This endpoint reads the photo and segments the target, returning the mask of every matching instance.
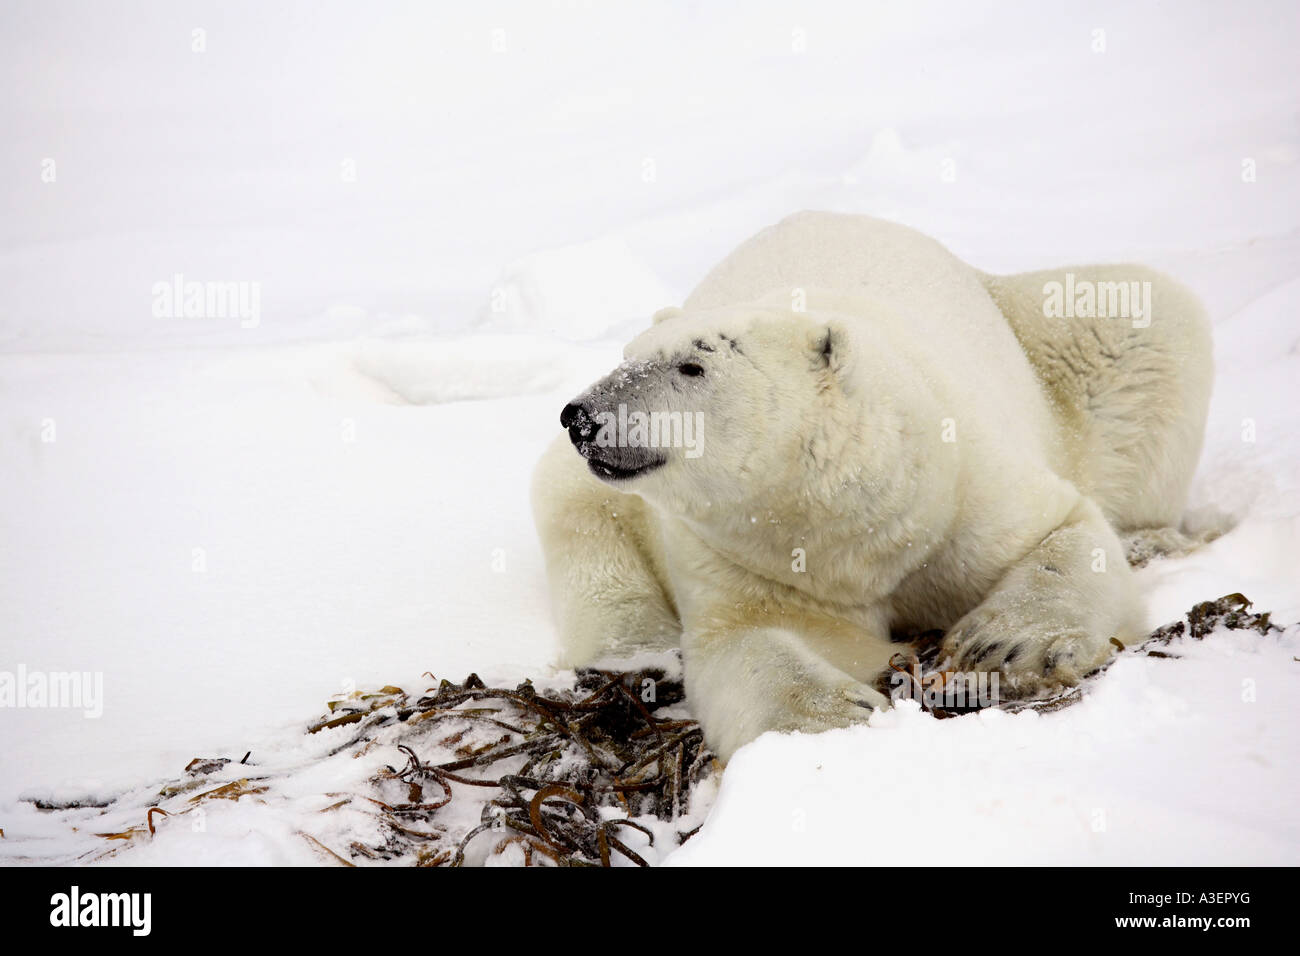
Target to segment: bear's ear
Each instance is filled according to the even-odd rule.
[[[652,325],[657,325],[666,320],[679,316],[684,313],[681,308],[675,306],[671,306],[660,309],[652,315]]]
[[[812,354],[812,362],[814,370],[824,370],[842,379],[849,363],[851,352],[849,339],[843,327],[838,323],[833,322],[814,327],[810,333],[809,348]]]

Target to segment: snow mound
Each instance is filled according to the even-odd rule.
[[[545,333],[572,341],[586,341],[615,334],[636,321],[648,326],[652,313],[676,301],[671,291],[621,237],[609,237],[535,253],[508,264],[493,287],[490,301],[479,317],[483,330]]]
[[[955,182],[957,173],[957,159],[965,150],[959,143],[947,143],[916,148],[907,148],[900,133],[892,127],[885,127],[876,132],[865,156],[842,174],[843,183],[850,186],[865,184],[876,187],[910,187],[925,191],[932,190],[938,183]]]
[[[603,368],[609,361],[607,356],[592,357],[553,339],[519,334],[481,334],[427,340],[365,339],[344,345],[315,347],[305,366],[307,379],[315,392],[326,397],[399,405],[439,405],[467,401],[478,401],[550,392],[568,383],[585,382],[595,368]]]

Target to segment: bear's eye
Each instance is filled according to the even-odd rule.
[[[701,376],[705,373],[703,367],[695,363],[683,363],[677,367],[677,370],[684,375],[695,377]]]

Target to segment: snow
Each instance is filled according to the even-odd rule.
[[[923,228],[981,269],[1015,271],[1093,260],[1140,259],[1178,275],[1201,293],[1215,321],[1217,376],[1205,450],[1190,501],[1192,521],[1233,520],[1233,531],[1197,552],[1141,570],[1152,627],[1180,617],[1193,603],[1240,590],[1289,628],[1284,636],[1218,632],[1172,659],[1124,658],[1077,707],[1049,714],[982,714],[937,722],[905,705],[860,727],[813,737],[768,735],[736,755],[703,828],[670,863],[933,861],[1072,863],[1299,863],[1300,693],[1300,139],[1293,48],[1300,12],[1291,3],[1261,4],[1245,17],[1226,4],[1095,4],[1084,14],[1037,4],[747,4],[741,9],[603,6],[578,1],[457,8],[235,3],[143,6],[128,20],[100,3],[8,4],[0,13],[3,210],[0,225],[0,667],[104,674],[104,716],[57,708],[0,710],[0,858],[56,857],[73,849],[61,821],[20,799],[125,795],[176,776],[192,757],[224,755],[344,777],[302,734],[329,696],[352,687],[417,686],[422,671],[505,683],[554,674],[555,638],[527,499],[530,468],[557,430],[562,403],[620,360],[622,343],[658,307],[679,303],[713,263],[754,230],[803,207],[875,214]],[[336,783],[304,771],[299,794],[277,809],[241,801],[213,810],[202,833],[175,826],[118,862],[294,863],[320,860],[294,833],[311,797]],[[150,289],[180,273],[188,280],[260,283],[260,320],[155,318]],[[206,29],[206,52],[192,52],[193,29]]]

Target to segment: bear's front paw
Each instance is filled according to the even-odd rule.
[[[891,703],[886,696],[868,684],[847,680],[830,684],[801,682],[792,683],[768,695],[749,693],[728,695],[728,699],[710,702],[715,706],[702,705],[700,713],[707,741],[725,762],[740,747],[768,731],[816,733],[865,721],[875,708],[887,708]]]
[[[1013,697],[1036,697],[1049,695],[1076,684],[1103,664],[1110,655],[1111,647],[1106,636],[1060,622],[1024,620],[997,610],[978,608],[959,621],[944,638],[940,655],[948,660],[944,668],[960,672],[997,672],[1004,683],[999,691]]]
[[[815,732],[846,726],[865,720],[874,708],[890,706],[888,698],[871,686],[851,680],[828,685],[814,684],[794,684],[768,706],[762,720],[764,730]]]

